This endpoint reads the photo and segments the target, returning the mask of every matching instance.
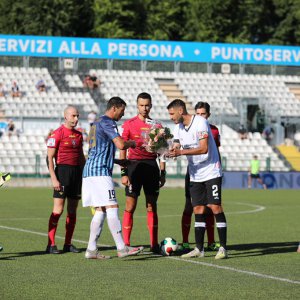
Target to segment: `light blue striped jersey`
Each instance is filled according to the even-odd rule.
[[[115,121],[104,114],[100,119],[100,120],[94,123],[91,128],[89,134],[89,147],[88,158],[85,165],[83,172],[83,177],[100,176],[112,176],[116,147],[112,140],[119,136],[117,125]]]

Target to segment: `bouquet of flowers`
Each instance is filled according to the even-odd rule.
[[[169,148],[171,143],[171,140],[173,137],[169,128],[167,127],[163,127],[160,123],[157,123],[153,124],[149,131],[144,133],[144,146],[147,151],[153,153],[157,153],[162,154],[168,151]]]

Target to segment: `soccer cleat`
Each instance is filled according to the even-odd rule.
[[[87,249],[85,253],[85,258],[90,259],[110,259],[111,257],[112,256],[107,256],[100,254],[100,251],[99,253],[98,249],[92,251],[92,250]]]
[[[53,254],[59,254],[62,253],[58,250],[56,245],[50,246],[48,245],[46,249],[46,253]]]
[[[150,248],[150,252],[154,253],[155,254],[161,254],[161,252],[160,245],[158,244],[156,245],[155,245],[151,247]]]
[[[191,251],[188,253],[181,255],[182,258],[188,258],[201,257],[199,258],[204,257],[204,250],[200,251],[196,246],[195,249]]]
[[[220,244],[215,242],[214,242],[210,244],[208,244],[207,249],[209,251],[215,251],[219,250],[220,246]]]
[[[134,247],[126,246],[122,249],[117,251],[117,254],[119,258],[123,258],[129,256],[137,255],[139,253],[143,251],[144,247],[140,246],[141,247]]]
[[[69,252],[76,253],[80,253],[81,251],[72,244],[70,245],[64,245],[63,250],[63,252]]]
[[[215,257],[215,259],[224,259],[228,258],[227,250],[223,247],[221,246],[218,251],[218,252]]]
[[[2,248],[4,247],[0,246],[0,252],[4,249]]]
[[[11,178],[11,177],[10,173],[0,173],[0,187],[6,182],[10,180]]]

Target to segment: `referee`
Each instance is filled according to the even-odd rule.
[[[137,103],[138,115],[124,122],[122,137],[125,141],[132,140],[136,141],[137,147],[128,149],[128,152],[120,150],[120,158],[124,159],[128,158],[131,162],[127,168],[122,168],[121,173],[122,179],[122,183],[125,187],[126,198],[126,202],[122,225],[124,241],[126,245],[130,246],[130,238],[133,226],[133,217],[137,204],[138,198],[143,187],[146,200],[147,222],[150,239],[150,251],[154,253],[160,253],[158,241],[158,226],[157,203],[160,188],[165,184],[166,178],[165,163],[161,160],[158,167],[156,159],[157,153],[148,153],[143,146],[143,135],[149,132],[154,121],[149,116],[152,105],[152,99],[150,94],[144,92],[137,95]]]
[[[45,252],[52,254],[60,254],[55,242],[55,235],[59,219],[63,212],[66,197],[67,199],[67,214],[65,226],[66,230],[65,239],[63,250],[65,252],[79,253],[80,252],[71,242],[76,222],[76,214],[78,203],[81,197],[82,170],[85,162],[83,151],[83,140],[82,133],[75,129],[78,123],[79,115],[77,108],[73,106],[68,106],[64,111],[64,124],[54,131],[47,141],[48,150],[47,155],[49,163],[49,171],[54,191],[53,198],[54,203],[52,212],[49,219],[48,236],[48,244]]]

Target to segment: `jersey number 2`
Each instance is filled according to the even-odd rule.
[[[212,193],[213,197],[218,197],[218,185],[212,185]]]

